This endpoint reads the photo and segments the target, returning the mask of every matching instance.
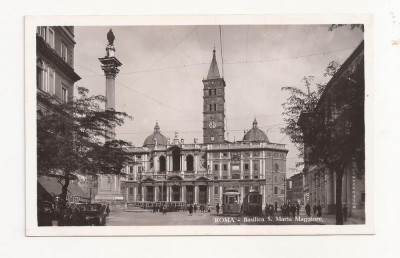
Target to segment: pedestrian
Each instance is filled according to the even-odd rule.
[[[269,206],[267,203],[265,206],[265,215],[268,216],[269,214]]]
[[[216,208],[217,215],[219,215],[220,206],[219,203],[217,203]]]
[[[306,212],[308,217],[310,217],[311,209],[310,205],[309,204],[308,202],[305,207]]]
[[[193,210],[193,206],[194,205],[190,204],[188,209],[189,211],[189,216],[192,216]]]
[[[212,205],[208,204],[207,209],[208,213],[212,212],[211,211],[211,206]]]
[[[79,210],[78,208],[75,208],[72,210],[72,214],[70,216],[68,222],[69,220],[68,226],[82,226],[83,224],[81,219],[79,215]]]
[[[194,213],[198,212],[197,211],[197,206],[195,202],[194,207]]]
[[[110,212],[110,208],[108,203],[106,209],[107,216],[108,216]]]
[[[319,204],[318,203],[317,210],[317,216],[320,217],[322,216],[322,206]]]
[[[292,216],[295,217],[296,213],[296,207],[293,203],[291,207]]]
[[[167,212],[167,208],[164,204],[162,208],[163,215],[165,215]]]
[[[314,217],[316,215],[317,207],[314,203],[313,209]]]
[[[298,217],[299,216],[300,208],[300,206],[298,202],[296,206],[297,212]]]
[[[269,212],[270,216],[273,216],[274,214],[274,207],[271,203],[269,206]]]
[[[348,209],[346,204],[344,204],[343,211],[343,217],[345,223],[347,221]]]

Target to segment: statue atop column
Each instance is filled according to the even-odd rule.
[[[109,45],[114,45],[113,42],[114,44],[115,37],[111,28],[107,34],[107,39],[109,43]]]
[[[108,42],[107,48],[106,46],[107,57],[113,57],[115,56],[115,52],[114,43],[115,37],[113,32],[111,28],[107,34],[107,38]]]

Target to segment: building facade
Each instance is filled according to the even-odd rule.
[[[286,199],[288,203],[299,203],[300,205],[304,205],[305,201],[304,202],[303,187],[303,182],[304,180],[303,173],[298,173],[287,179],[287,197]]]
[[[49,100],[45,96],[51,96],[54,101],[62,102],[66,102],[73,97],[74,89],[74,83],[80,79],[79,75],[76,74],[74,70],[74,47],[76,43],[74,40],[74,26],[42,26],[37,27],[36,36],[36,74],[37,96],[37,114],[39,118],[48,111],[48,105],[45,103]]]
[[[151,202],[166,201],[177,201],[189,203],[206,204],[214,205],[222,202],[222,194],[229,188],[236,188],[241,194],[241,198],[251,190],[259,191],[263,196],[263,204],[272,204],[279,208],[284,202],[285,192],[284,183],[286,175],[286,158],[288,151],[283,144],[270,143],[266,134],[258,126],[258,121],[254,119],[252,128],[245,134],[242,141],[236,142],[229,142],[225,140],[225,82],[219,73],[214,50],[211,64],[207,78],[203,80],[204,87],[203,132],[204,143],[198,143],[196,138],[192,143],[185,143],[176,132],[172,140],[162,134],[157,122],[154,128],[154,132],[145,139],[143,146],[133,148],[134,162],[125,168],[126,177],[123,181],[122,193],[126,202],[145,201]]]
[[[324,114],[325,124],[330,123],[335,125],[335,134],[343,132],[343,135],[350,138],[361,138],[356,149],[364,151],[364,139],[365,135],[364,120],[364,45],[363,41],[343,64],[328,83],[316,107],[313,112],[302,113],[298,122],[303,132],[305,138],[304,151],[305,155],[304,160],[305,165],[303,170],[304,176],[304,185],[303,190],[305,202],[309,202],[311,206],[320,204],[323,208],[323,213],[334,214],[336,206],[336,195],[337,173],[328,169],[324,163],[316,164],[309,161],[309,157],[312,153],[310,146],[314,137],[313,131],[309,129],[312,119],[316,119],[317,114]],[[342,191],[341,196],[342,204],[348,206],[349,214],[351,215],[363,218],[365,215],[365,187],[363,174],[357,166],[354,160],[343,165],[344,169],[342,180]],[[353,128],[356,123],[361,125],[356,132]],[[352,153],[347,153],[348,156],[355,156],[360,154]],[[355,93],[357,98],[347,97]],[[337,148],[347,148],[347,146],[337,146]],[[355,106],[356,108],[348,109],[349,106]],[[337,153],[346,153],[339,150]],[[331,143],[331,146],[337,143]]]

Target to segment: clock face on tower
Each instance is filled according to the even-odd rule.
[[[212,129],[216,128],[216,122],[215,121],[211,121],[210,123],[209,121],[209,128],[213,128]]]

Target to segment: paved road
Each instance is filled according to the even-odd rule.
[[[302,213],[294,218],[283,217],[278,214],[270,217],[260,216],[238,216],[240,217],[217,216],[215,212],[209,213],[202,213],[198,212],[193,214],[193,216],[189,216],[188,212],[170,212],[164,215],[162,213],[144,212],[131,212],[117,211],[111,212],[107,220],[107,226],[126,226],[163,225],[244,225],[310,225],[335,224],[334,216],[324,216],[321,218],[314,217],[308,218]],[[362,221],[358,222],[358,221],[349,220],[346,224],[356,224],[363,223]]]

